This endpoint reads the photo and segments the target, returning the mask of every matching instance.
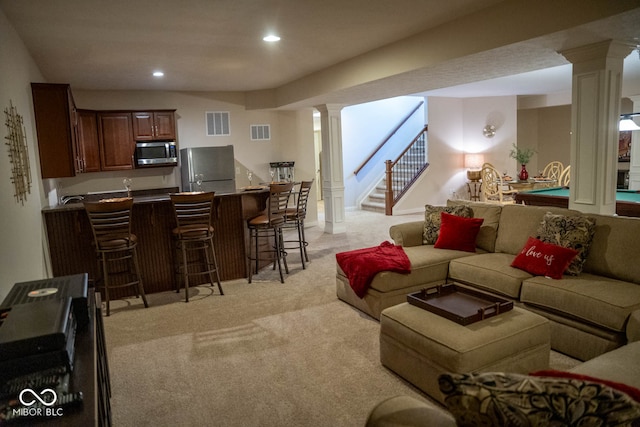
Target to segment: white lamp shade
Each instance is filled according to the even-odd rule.
[[[637,125],[631,118],[627,117],[619,122],[619,131],[631,131],[640,130],[640,126]]]
[[[477,153],[466,153],[464,159],[464,167],[470,169],[480,169],[484,163],[484,155]]]

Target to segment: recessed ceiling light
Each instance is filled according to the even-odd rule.
[[[153,71],[153,76],[156,77],[163,77],[164,75],[165,74],[161,71],[155,71],[154,73]]]
[[[280,41],[280,37],[275,35],[268,35],[263,38],[264,41],[269,42],[275,42]]]

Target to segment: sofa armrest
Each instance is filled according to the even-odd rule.
[[[626,328],[626,334],[628,342],[640,341],[640,310],[634,310],[629,317]]]
[[[405,247],[418,246],[422,245],[424,225],[424,221],[414,221],[391,226],[388,233],[395,243],[397,245]]]
[[[371,412],[366,422],[366,427],[397,427],[401,426],[405,427],[412,426],[455,427],[456,422],[453,416],[444,409],[436,406],[435,404],[421,401],[413,397],[405,395],[390,398],[379,403]]]

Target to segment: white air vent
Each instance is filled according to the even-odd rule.
[[[270,140],[270,125],[251,125],[251,140]]]
[[[230,135],[229,112],[206,112],[206,128],[207,136],[226,136]]]

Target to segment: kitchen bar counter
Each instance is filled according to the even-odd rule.
[[[134,193],[134,205],[132,213],[132,232],[138,236],[138,254],[142,277],[146,293],[154,293],[175,289],[176,280],[173,260],[172,230],[175,225],[174,214],[168,194],[150,194],[138,196]],[[216,195],[213,225],[215,229],[214,243],[221,281],[248,277],[247,255],[249,240],[246,220],[265,210],[269,193],[267,189],[255,191],[245,191]],[[98,272],[91,228],[82,202],[42,209],[46,229],[51,260],[52,273],[55,277],[87,272],[90,280],[95,280]],[[110,194],[109,197],[122,197],[124,194]],[[117,291],[127,292],[127,289]],[[127,293],[115,296],[121,297]]]

